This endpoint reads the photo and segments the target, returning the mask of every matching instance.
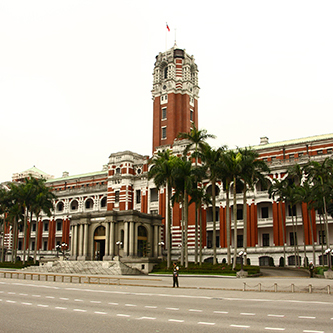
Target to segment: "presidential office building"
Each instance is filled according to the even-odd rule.
[[[150,156],[142,155],[129,151],[111,153],[101,171],[72,176],[65,172],[60,178],[55,178],[35,168],[13,175],[12,181],[20,181],[30,174],[36,177],[44,177],[56,195],[52,217],[42,216],[39,221],[31,221],[32,226],[27,245],[32,252],[37,247],[39,257],[51,257],[56,255],[56,246],[64,243],[68,246],[71,260],[102,260],[109,261],[119,254],[124,261],[147,260],[153,261],[165,254],[165,188],[157,189],[153,180],[148,180],[149,162]],[[199,95],[198,76],[198,68],[193,57],[176,46],[157,55],[154,66],[152,94],[153,102],[153,121],[152,154],[169,148],[176,156],[181,156],[187,142],[175,139],[180,132],[189,132],[194,123],[198,129],[198,99]],[[247,252],[252,265],[264,265],[271,263],[278,265],[283,253],[283,234],[280,204],[286,219],[286,265],[295,265],[293,249],[294,241],[291,214],[286,205],[269,198],[266,190],[259,182],[253,191],[248,193],[247,202],[247,221],[243,222],[243,210],[242,193],[237,194],[237,247],[241,249],[244,243],[243,234],[244,223],[247,223]],[[329,134],[274,143],[269,143],[268,138],[262,137],[259,144],[253,147],[270,166],[272,172],[266,177],[271,181],[285,178],[287,168],[295,163],[303,164],[311,160],[321,160],[332,156],[333,134]],[[216,206],[217,210],[217,253],[219,263],[225,258],[227,254],[226,221],[226,196],[222,184],[218,183]],[[309,216],[305,205],[298,205],[296,211],[298,223],[296,230],[297,244],[306,246],[307,257],[312,249],[312,239]],[[204,259],[213,255],[212,244],[213,224],[212,207],[203,205],[201,209],[203,218],[202,229]],[[182,232],[181,207],[176,203],[172,210],[172,259],[179,259]],[[316,213],[311,211],[317,264],[321,256],[321,242],[327,242],[325,232]],[[190,260],[194,260],[195,232],[195,207],[190,205],[188,217],[188,243]],[[5,238],[9,254],[12,244],[12,231],[7,228]],[[19,233],[19,256],[23,254],[23,233]],[[333,235],[333,222],[329,218],[329,235]],[[203,186],[206,191],[211,191],[209,182],[204,182]],[[304,231],[301,222],[302,211],[305,212]],[[36,239],[36,223],[39,223],[39,234]],[[299,246],[300,255],[303,259],[303,246]],[[233,224],[231,223],[231,239],[233,243]],[[231,205],[231,221],[233,221],[233,210]]]

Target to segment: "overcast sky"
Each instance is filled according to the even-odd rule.
[[[58,178],[66,170],[71,175],[101,170],[111,153],[128,150],[147,155],[152,153],[152,74],[156,54],[173,46],[176,31],[177,46],[195,57],[199,70],[200,97],[199,102],[199,127],[218,137],[211,144],[216,147],[225,144],[230,147],[258,145],[260,136],[266,136],[273,142],[322,134],[332,133],[333,107],[333,1],[251,1],[198,1],[90,0],[23,1],[1,0],[0,5],[0,162],[0,182],[10,180],[13,173],[23,171],[34,166]],[[166,21],[172,32],[166,33]]]

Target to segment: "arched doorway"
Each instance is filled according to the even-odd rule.
[[[100,226],[95,230],[94,235],[94,255],[93,259],[96,260],[103,260],[103,258],[105,254],[105,243],[106,239],[105,232],[105,227],[101,226]]]
[[[138,234],[137,249],[137,253],[139,257],[146,257],[149,251],[149,247],[147,233],[147,229],[143,226],[139,226],[138,229]]]

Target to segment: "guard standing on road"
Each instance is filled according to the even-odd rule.
[[[173,265],[173,286],[174,288],[176,284],[177,286],[178,287],[179,287],[178,278],[179,271],[179,267],[178,267],[175,262]]]

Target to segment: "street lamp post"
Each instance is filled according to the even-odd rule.
[[[160,254],[163,255],[162,252],[162,247],[164,246],[164,242],[162,241],[158,243],[158,245],[160,248]]]
[[[328,271],[332,271],[331,266],[331,254],[332,250],[333,249],[329,248],[327,250],[326,248],[325,254],[327,255],[328,265]]]
[[[241,258],[241,271],[243,271],[243,256],[246,256],[248,254],[244,251],[240,251],[239,254],[239,255]]]
[[[118,248],[118,257],[120,257],[120,247],[122,244],[122,242],[121,241],[117,241],[116,244]]]

